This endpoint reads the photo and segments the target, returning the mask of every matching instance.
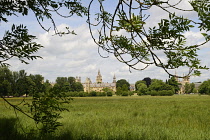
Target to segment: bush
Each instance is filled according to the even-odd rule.
[[[97,92],[96,96],[106,96],[106,93],[104,92]]]
[[[159,92],[154,90],[152,90],[151,92],[150,90],[150,95],[153,96],[159,96]]]
[[[121,94],[121,96],[128,96],[129,95],[128,91],[122,91]]]
[[[172,96],[174,93],[172,90],[163,90],[161,96]]]
[[[112,92],[107,92],[107,96],[112,96]]]
[[[91,91],[89,95],[92,96],[97,96],[97,92],[93,91]]]
[[[144,94],[139,91],[138,91],[136,92],[138,96],[142,96]]]
[[[136,91],[128,91],[128,95],[130,96],[134,95],[134,92]]]
[[[171,96],[175,93],[171,90],[164,90],[158,91],[152,90],[151,92],[150,90],[150,95],[153,96]]]

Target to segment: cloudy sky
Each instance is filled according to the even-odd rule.
[[[76,17],[65,19],[55,16],[56,23],[59,30],[64,30],[66,26],[70,26],[70,30],[74,30],[77,35],[68,35],[60,37],[58,36],[53,36],[53,31],[45,32],[39,25],[36,20],[33,16],[25,17],[18,16],[20,17],[10,17],[8,23],[1,23],[0,28],[1,33],[0,34],[2,36],[5,29],[9,29],[9,28],[13,23],[26,25],[29,29],[31,34],[38,36],[36,41],[44,46],[37,54],[44,58],[32,61],[27,65],[20,62],[14,59],[7,61],[11,65],[10,70],[17,71],[22,69],[26,70],[28,74],[41,74],[47,79],[54,83],[56,77],[81,76],[83,82],[87,78],[85,77],[90,77],[93,83],[94,82],[98,71],[100,69],[104,82],[111,82],[114,75],[116,75],[117,80],[121,79],[125,79],[134,84],[137,80],[141,80],[146,77],[155,78],[164,80],[168,78],[168,76],[162,69],[151,66],[143,71],[129,70],[128,66],[120,62],[111,54],[107,54],[106,52],[100,51],[104,56],[110,56],[107,58],[102,58],[98,53],[98,47],[93,41],[90,35],[88,26],[86,22],[86,17],[82,18]],[[148,20],[147,26],[153,26],[159,21],[161,17],[163,17],[167,14],[157,8],[153,8],[148,12],[152,15]],[[210,62],[209,58],[210,52],[210,44],[209,43],[203,46],[199,52],[199,57],[203,65],[210,67]],[[202,36],[199,31],[193,31],[187,32],[184,34],[188,37],[187,43],[198,43],[202,40]],[[210,71],[209,70],[205,70],[200,77],[191,77],[191,82],[202,81],[209,79]],[[182,7],[191,9],[190,5],[185,0],[181,5]],[[183,15],[192,18],[196,16],[195,13],[190,13],[188,12]],[[49,21],[45,21],[43,24],[47,29],[51,26]],[[180,75],[184,74],[187,70],[183,68],[184,69],[177,70]],[[94,4],[92,9],[97,8],[97,4]],[[110,3],[110,8],[115,4]]]

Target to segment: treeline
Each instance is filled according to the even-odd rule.
[[[0,92],[2,96],[21,96],[25,94],[28,95],[35,93],[43,92],[48,88],[46,87],[51,86],[47,84],[49,83],[43,83],[44,77],[38,74],[36,75],[31,75],[33,74],[27,75],[27,74],[25,70],[15,71],[11,71],[7,68],[9,67],[0,67]]]
[[[83,91],[83,87],[81,83],[77,82],[76,81],[74,77],[57,77],[56,82],[55,84],[50,83],[49,80],[44,81],[44,77],[43,76],[39,74],[33,75],[34,74],[29,74],[24,70],[16,71],[12,71],[7,67],[0,67],[0,95],[3,96],[18,96],[16,97],[23,96],[32,96],[36,93],[42,94],[49,93],[57,94],[63,92],[79,92]]]
[[[50,83],[49,80],[44,81],[44,77],[43,76],[39,74],[33,75],[34,74],[29,74],[24,70],[16,71],[12,71],[7,67],[0,67],[0,95],[6,97],[13,96],[17,97],[24,96],[32,96],[35,94],[43,95],[48,93],[55,94],[63,93],[62,95],[68,96],[71,97],[80,97],[101,96],[111,96],[114,94],[113,91],[108,88],[104,88],[102,92],[98,92],[92,91],[90,93],[84,92],[84,90],[83,86],[80,82],[76,82],[76,79],[73,77],[57,77],[56,79],[56,83]]]
[[[67,96],[76,97],[103,96],[112,96],[114,93],[118,96],[130,96],[136,93],[141,96],[141,95],[162,96],[171,96],[178,93],[180,90],[180,85],[174,77],[172,77],[164,82],[158,79],[151,79],[147,77],[142,80],[137,81],[135,84],[135,91],[130,91],[132,87],[126,79],[121,79],[117,81],[116,86],[116,92],[115,92],[108,88],[104,88],[102,92],[98,92],[92,91],[89,93],[84,92],[83,86],[80,82],[76,82],[76,79],[73,77],[57,77],[55,84],[50,83],[48,80],[44,81],[44,77],[39,74],[34,75],[32,74],[27,74],[25,70],[16,71],[12,71],[7,67],[0,67],[0,95],[5,96],[22,96],[24,95],[29,96],[33,96],[34,93],[41,93],[39,94],[51,93],[56,94],[61,93],[65,93]],[[186,83],[184,86],[184,90],[183,92],[187,94],[191,93],[210,94],[210,80],[206,80],[200,85],[197,90],[194,83]]]
[[[176,81],[174,77],[170,78],[167,82],[163,82],[162,80],[156,79],[151,79],[147,77],[147,78],[144,79],[136,82],[135,84],[136,90],[138,95],[143,95],[160,96],[171,96],[177,93],[179,89],[179,85],[177,81]]]
[[[136,93],[140,96],[143,95],[160,96],[171,96],[178,92],[179,88],[179,84],[178,83],[175,79],[174,77],[170,78],[167,82],[163,82],[162,80],[156,79],[151,79],[148,77],[145,78],[136,82],[135,85],[135,91],[130,91],[132,87],[131,86],[128,81],[127,81],[124,79],[118,80],[116,85],[117,87],[116,95],[123,96],[127,96],[132,95],[135,93]]]

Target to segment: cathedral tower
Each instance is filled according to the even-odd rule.
[[[100,73],[100,70],[98,70],[98,74],[96,78],[96,83],[102,83],[102,77]]]
[[[113,83],[116,83],[116,76],[114,75],[113,79]]]

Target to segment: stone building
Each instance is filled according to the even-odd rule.
[[[97,75],[96,78],[96,82],[93,83],[90,78],[87,77],[85,82],[83,83],[82,84],[84,88],[84,92],[92,92],[90,91],[102,92],[104,88],[108,88],[112,90],[114,92],[116,92],[116,79],[115,75],[114,75],[112,83],[106,83],[102,81],[102,76],[100,72],[100,70],[99,70]],[[76,77],[76,81],[80,81],[81,83],[81,77]]]
[[[183,76],[182,80],[180,80],[177,78],[176,78],[178,82],[180,85],[179,86],[180,90],[179,90],[178,94],[185,94],[185,85],[186,83],[190,84],[190,77],[188,76],[184,77]]]

